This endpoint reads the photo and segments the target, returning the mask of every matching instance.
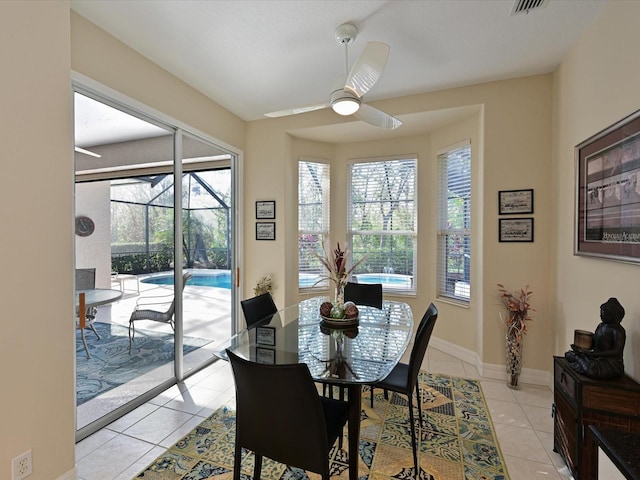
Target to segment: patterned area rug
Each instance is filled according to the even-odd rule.
[[[101,337],[99,341],[91,330],[87,330],[85,334],[91,358],[87,359],[80,333],[76,332],[76,370],[77,404],[80,405],[99,395],[146,373],[159,366],[173,361],[174,355],[173,335],[141,330],[137,328],[131,354],[129,352],[128,328],[122,326],[99,322],[93,324]],[[184,352],[188,353],[206,344],[207,340],[194,338],[185,338],[184,347]]]
[[[419,381],[423,412],[423,424],[419,426],[419,448],[420,480],[508,480],[509,478],[479,382],[471,380],[421,372]],[[376,390],[374,408],[370,408],[369,390],[363,392],[361,434],[359,450],[359,480],[415,479],[406,397],[390,393],[387,402],[382,391]],[[148,480],[178,480],[231,479],[233,471],[234,431],[234,410],[222,408],[209,417],[188,435],[157,459],[135,478]],[[318,475],[280,464],[264,458],[261,480],[291,480],[318,479]],[[332,478],[348,479],[348,452],[334,447],[332,454]],[[253,454],[243,455],[242,480],[251,480],[253,471]],[[345,438],[344,447],[348,444]]]

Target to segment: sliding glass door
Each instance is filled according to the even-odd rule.
[[[94,313],[93,330],[85,329],[86,350],[78,331],[76,341],[77,441],[104,426],[213,360],[213,341],[230,335],[232,327],[234,288],[231,274],[234,270],[233,168],[234,156],[209,140],[158,121],[79,88],[75,95],[76,178],[75,217],[89,220],[93,226],[92,232],[78,230],[75,243],[76,269],[95,269],[95,285],[85,293],[109,292],[111,302],[85,306],[87,313]],[[80,228],[88,222],[79,221]]]

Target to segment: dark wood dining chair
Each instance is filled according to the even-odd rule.
[[[383,300],[383,291],[382,284],[370,284],[349,282],[345,285],[344,292],[344,301],[351,301],[358,305],[371,306],[380,309],[382,308]]]
[[[277,313],[277,307],[271,295],[269,292],[247,299],[241,301],[241,306],[246,320],[247,328],[251,328],[268,318],[270,319],[273,314]]]
[[[320,474],[323,480],[330,480],[329,453],[348,420],[348,402],[321,397],[318,393],[314,381],[306,364],[266,365],[248,361],[227,350],[227,354],[233,370],[236,393],[236,424],[234,468],[234,480],[240,480],[241,474],[242,448],[253,451],[255,456],[253,479],[260,479],[263,456],[278,462]]]
[[[374,388],[381,388],[385,390],[385,397],[387,391],[396,392],[407,396],[412,437],[412,444],[416,478],[419,478],[417,446],[412,397],[415,390],[418,409],[420,425],[422,425],[421,403],[418,382],[420,370],[438,315],[438,310],[431,302],[419,324],[408,364],[398,363],[387,377],[371,386],[371,404],[373,408],[374,396]]]

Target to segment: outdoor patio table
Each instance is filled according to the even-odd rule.
[[[349,480],[358,480],[358,451],[360,424],[361,386],[379,381],[386,377],[400,360],[408,345],[413,333],[413,316],[409,304],[384,300],[382,309],[358,305],[359,313],[357,324],[343,328],[330,328],[319,315],[319,306],[327,298],[315,297],[286,308],[265,319],[253,328],[244,330],[232,337],[218,349],[216,355],[227,361],[225,348],[251,361],[273,364],[306,363],[314,380],[347,387],[349,406]]]
[[[123,296],[123,292],[119,290],[95,288],[96,289],[91,289],[77,290],[76,292],[75,299],[76,309],[78,309],[79,303],[79,293],[85,293],[85,307],[88,308],[103,305],[117,301]]]

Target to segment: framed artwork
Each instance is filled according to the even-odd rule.
[[[256,356],[255,354],[256,363],[274,365],[276,362],[275,350],[268,348],[256,347]]]
[[[275,227],[275,222],[256,222],[256,240],[275,240],[276,236]]]
[[[275,327],[256,327],[256,344],[260,345],[271,346],[275,346],[276,342],[275,339]]]
[[[499,215],[526,214],[530,214],[534,213],[534,196],[533,189],[525,189],[523,190],[511,190],[499,191]]]
[[[640,145],[640,110],[586,140],[575,147],[576,172],[576,218],[574,254],[579,255],[595,256],[614,260],[635,263],[640,263]]]
[[[499,219],[499,242],[533,242],[534,236],[534,218],[510,218],[508,219]]]
[[[276,219],[276,201],[256,201],[255,204],[256,214],[256,219]]]

